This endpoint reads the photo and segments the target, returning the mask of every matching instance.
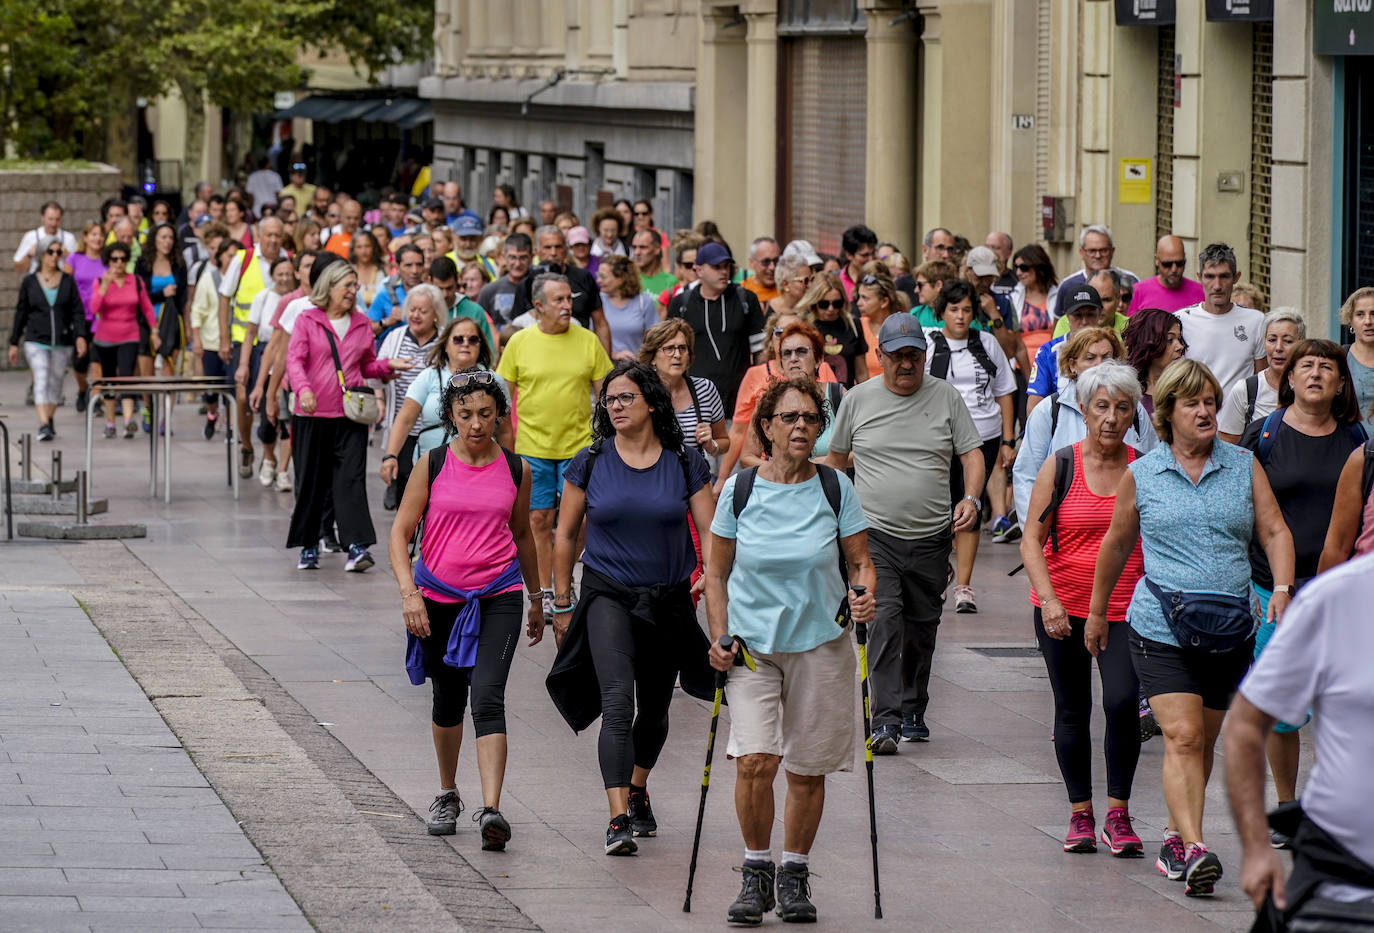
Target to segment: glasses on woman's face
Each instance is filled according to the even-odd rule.
[[[608,408],[626,408],[634,404],[635,399],[641,397],[641,393],[627,393],[622,393],[607,395],[604,400],[604,405]]]
[[[808,346],[800,346],[802,347],[785,348],[781,350],[780,356],[784,359],[806,359],[810,357],[812,353],[812,348]]]
[[[467,346],[478,346],[482,339],[479,335],[471,334],[453,334],[450,339],[450,343],[454,345]]]
[[[805,426],[814,426],[819,425],[821,418],[820,414],[816,412],[807,412],[790,411],[786,412],[776,412],[772,417],[777,420],[781,421],[784,425],[791,426],[796,424],[799,418]]]
[[[1032,271],[1032,266],[1019,262],[1014,265],[1015,271],[1019,273],[1026,273]]]
[[[686,355],[689,351],[688,346],[684,343],[679,344],[664,345],[659,348],[659,352],[672,356]]]
[[[449,385],[454,388],[460,388],[469,384],[489,386],[495,384],[495,374],[486,370],[479,370],[475,371],[454,373],[449,380]]]
[[[633,210],[633,215],[637,217],[652,217],[652,212],[647,210]]]
[[[54,248],[50,248],[45,251],[46,255],[55,256],[59,257],[63,254],[63,250],[59,247]]]
[[[126,263],[128,258],[126,255],[117,254],[110,257],[110,263],[113,264],[117,263],[122,264]]]
[[[843,309],[846,302],[842,299],[834,300],[822,300],[815,302],[813,306],[818,310],[828,310],[833,309],[838,311]]]

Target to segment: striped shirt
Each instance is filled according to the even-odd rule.
[[[1095,568],[1099,550],[1109,528],[1114,507],[1115,495],[1099,496],[1090,490],[1084,476],[1081,442],[1073,444],[1073,476],[1067,495],[1056,511],[1059,551],[1053,552],[1053,539],[1047,536],[1044,552],[1054,594],[1069,616],[1087,618],[1092,594]],[[1107,617],[1109,621],[1124,621],[1137,581],[1143,576],[1143,556],[1138,540],[1109,599]],[[1032,604],[1040,608],[1041,603],[1032,586],[1030,597]],[[1128,462],[1136,459],[1135,450],[1129,449]]]
[[[393,383],[392,397],[392,419],[398,414],[410,386],[426,367],[426,360],[437,339],[437,332],[422,346],[417,343],[407,326],[396,354],[398,358],[412,360],[415,364],[408,370],[400,371]],[[418,421],[410,433],[410,437],[418,434],[420,427]]]
[[[687,375],[689,387],[693,392],[693,402],[686,409],[675,412],[686,445],[704,453],[695,439],[696,426],[700,423],[712,425],[725,419],[725,413],[722,400],[716,387],[709,379]]]

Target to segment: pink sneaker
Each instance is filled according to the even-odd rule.
[[[1091,807],[1086,809],[1072,812],[1069,829],[1064,842],[1064,851],[1075,853],[1092,853],[1096,851],[1096,839],[1095,820]]]
[[[1126,808],[1110,808],[1107,812],[1101,837],[1102,842],[1106,844],[1114,857],[1123,858],[1138,858],[1143,856],[1143,843],[1131,827],[1131,819]]]

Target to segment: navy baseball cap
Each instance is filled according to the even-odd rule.
[[[1092,308],[1100,313],[1103,307],[1100,296],[1094,288],[1085,284],[1076,287],[1068,297],[1067,302],[1062,305],[1063,309],[1062,314],[1071,315],[1084,308]]]
[[[696,253],[695,264],[715,266],[733,262],[731,255],[723,246],[718,243],[711,241],[699,248]]]
[[[890,315],[881,326],[878,338],[878,347],[886,353],[890,353],[903,349],[914,349],[926,351],[927,343],[924,331],[918,319],[909,314],[897,312]]]
[[[458,236],[480,236],[483,232],[483,227],[481,221],[475,216],[469,214],[465,214],[460,216],[452,226],[453,233]]]

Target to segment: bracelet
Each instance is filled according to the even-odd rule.
[[[404,600],[409,598],[420,594],[420,590],[418,587],[410,593],[403,594],[400,599]]]
[[[387,454],[381,458],[381,462],[384,463],[389,460],[398,460],[397,455]]]
[[[980,497],[964,494],[962,501],[966,500],[972,502],[976,506],[981,507],[982,501]]]
[[[553,610],[554,614],[563,614],[572,612],[576,604],[577,603],[571,601],[561,605],[557,603],[553,603]]]

